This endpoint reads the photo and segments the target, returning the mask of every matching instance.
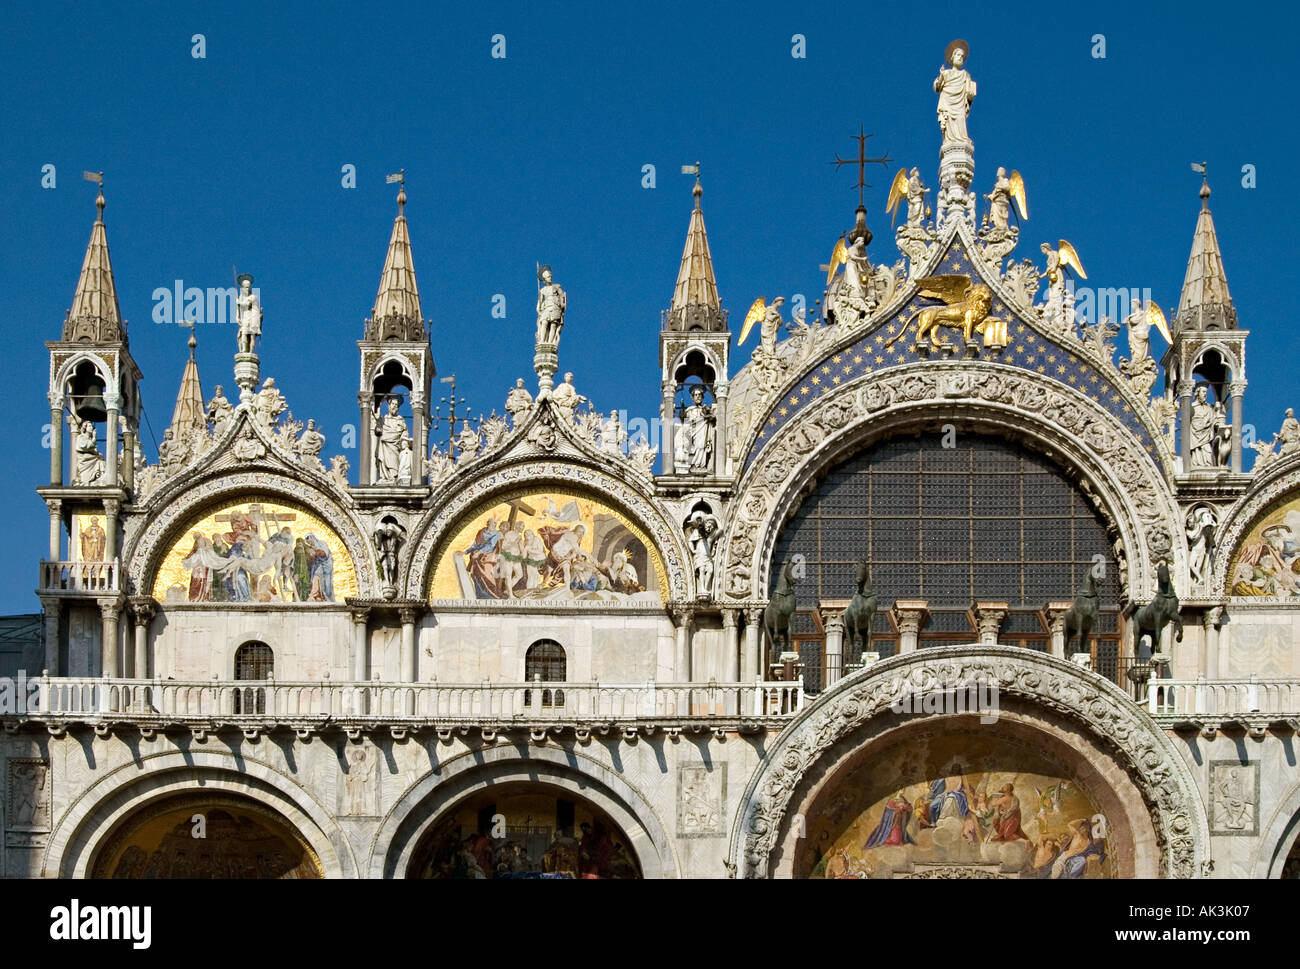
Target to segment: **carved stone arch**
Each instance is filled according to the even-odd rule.
[[[370,844],[368,867],[369,878],[402,878],[424,833],[452,806],[490,785],[516,781],[546,784],[574,791],[606,812],[629,840],[645,878],[677,878],[680,870],[671,839],[648,798],[617,772],[580,752],[550,746],[525,748],[523,754],[517,747],[490,747],[464,753],[440,764],[409,787],[398,799],[381,822]]]
[[[845,678],[804,708],[774,741],[742,795],[733,825],[729,858],[745,878],[771,877],[777,854],[791,858],[798,831],[791,817],[818,772],[861,742],[917,725],[936,725],[953,716],[948,713],[910,713],[905,721],[892,709],[904,688],[923,691],[936,685],[986,680],[997,685],[1000,706],[1017,713],[1018,730],[1040,729],[1046,738],[1049,724],[1087,738],[1075,748],[1094,773],[1137,795],[1140,805],[1116,790],[1134,832],[1135,874],[1176,878],[1199,878],[1209,842],[1208,822],[1199,789],[1184,759],[1157,724],[1123,692],[1103,678],[1066,661],[1034,650],[973,645],[928,648],[891,658]],[[1149,819],[1149,839],[1141,831],[1144,816]]]
[[[51,389],[56,389],[62,395],[66,384],[75,370],[84,362],[90,362],[104,381],[107,393],[118,393],[116,369],[102,356],[90,350],[77,350],[63,361],[51,376]]]
[[[824,326],[814,351],[790,367],[769,392],[750,394],[748,404],[759,416],[744,432],[742,441],[732,440],[738,467],[745,467],[770,440],[768,422],[787,409],[794,415],[787,423],[793,423],[809,405],[807,398],[797,405],[809,377],[817,385],[826,374],[837,373],[842,359],[868,358],[880,351],[874,340],[886,338],[890,324],[906,325],[905,313],[921,289],[921,278],[954,272],[954,258],[1005,307],[1009,324],[1023,325],[1030,334],[1087,370],[1084,376],[1103,395],[1112,395],[1137,430],[1149,438],[1152,458],[1170,481],[1176,469],[1175,458],[1150,410],[1150,398],[1134,393],[1129,382],[1121,377],[1109,355],[1098,350],[1093,341],[1076,339],[1049,331],[1035,307],[1023,305],[999,274],[998,266],[987,259],[973,229],[960,220],[940,232],[938,239],[930,244],[923,263],[898,285],[894,298],[856,326],[842,329],[838,325]],[[966,368],[991,362],[986,353],[976,361],[950,360],[926,360],[923,366]],[[754,377],[751,363],[733,377],[732,385],[750,388]],[[1044,372],[1041,378],[1058,391],[1071,391],[1070,380]],[[1028,377],[1038,376],[1032,369],[1003,366],[1002,370],[1014,370]],[[876,372],[892,374],[910,363]],[[777,346],[788,347],[789,340]]]
[[[1213,581],[1212,596],[1225,597],[1232,580],[1227,573],[1243,539],[1260,517],[1271,507],[1294,497],[1300,497],[1300,462],[1288,458],[1271,462],[1261,473],[1257,482],[1224,514],[1217,532],[1213,561]]]
[[[1065,471],[1077,474],[1081,486],[1095,494],[1094,504],[1117,533],[1128,560],[1127,595],[1134,600],[1154,593],[1157,563],[1169,560],[1176,581],[1187,587],[1187,554],[1180,513],[1154,461],[1117,419],[1086,396],[1041,375],[988,363],[967,361],[959,365],[919,364],[868,375],[837,387],[806,407],[800,419],[781,428],[744,472],[731,505],[720,568],[725,596],[735,599],[766,599],[771,557],[779,533],[817,477],[853,453],[887,437],[929,425],[952,423],[1019,440],[1050,457]]]
[[[1281,799],[1267,824],[1261,827],[1249,869],[1242,873],[1245,877],[1258,879],[1280,878],[1284,864],[1300,838],[1300,782],[1291,787]]]
[[[1213,339],[1209,339],[1197,347],[1195,357],[1191,364],[1191,376],[1201,363],[1206,353],[1212,351],[1217,352],[1232,380],[1240,380],[1242,367],[1236,353],[1224,344]]]
[[[726,371],[723,363],[712,348],[702,342],[694,341],[687,341],[674,355],[666,373],[666,380],[677,384],[677,371],[687,365],[687,360],[690,355],[696,353],[700,354],[706,366],[712,369],[714,374],[713,384],[724,384],[726,380]]]
[[[419,376],[410,357],[402,352],[393,350],[383,350],[369,365],[363,386],[368,389],[374,386],[375,380],[381,375],[384,368],[390,363],[397,363],[405,376],[416,390]]]
[[[333,497],[311,482],[292,477],[275,468],[235,471],[214,468],[197,481],[191,478],[167,500],[149,514],[131,519],[124,539],[122,555],[129,594],[147,594],[160,563],[189,521],[205,508],[249,494],[264,494],[303,506],[319,517],[335,531],[353,559],[360,598],[379,598],[380,592],[372,546],[363,523]]]
[[[41,877],[87,878],[98,850],[116,826],[141,808],[177,795],[198,792],[220,792],[236,794],[259,803],[281,815],[301,835],[315,853],[327,878],[358,877],[359,870],[347,838],[324,807],[290,775],[246,755],[202,750],[185,750],[151,754],[106,773],[76,798],[54,825],[42,858]]]
[[[445,500],[435,502],[411,529],[411,539],[404,550],[407,599],[423,599],[435,566],[434,553],[471,510],[491,500],[492,496],[525,487],[553,486],[581,490],[625,512],[653,541],[667,573],[668,587],[662,591],[666,600],[688,600],[695,595],[693,574],[688,564],[690,559],[681,531],[664,513],[649,488],[642,487],[632,474],[619,478],[595,464],[579,460],[576,455],[559,457],[549,461],[526,455],[515,455],[513,459],[509,456],[476,470],[472,464],[454,490],[444,491]]]

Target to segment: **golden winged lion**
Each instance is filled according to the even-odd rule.
[[[941,305],[922,307],[906,320],[899,332],[884,345],[888,347],[904,335],[913,319],[918,321],[916,341],[919,346],[929,337],[934,349],[951,344],[941,338],[940,327],[961,329],[965,343],[971,343],[973,333],[983,333],[985,347],[1002,347],[1006,344],[1005,321],[988,316],[992,301],[991,292],[984,283],[974,283],[967,275],[940,275],[918,279],[921,288],[918,294],[924,298],[941,301]]]

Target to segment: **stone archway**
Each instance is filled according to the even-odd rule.
[[[1031,650],[973,645],[934,647],[892,658],[840,681],[799,714],[773,744],[743,795],[733,830],[731,858],[745,878],[793,874],[799,857],[801,825],[793,819],[826,796],[828,782],[844,767],[852,768],[864,750],[887,749],[918,729],[958,731],[969,728],[971,717],[942,713],[900,714],[893,709],[906,687],[923,694],[939,685],[979,682],[994,684],[1007,721],[980,728],[995,736],[1000,729],[1014,742],[1038,744],[1072,772],[1116,826],[1131,856],[1118,870],[1141,877],[1198,877],[1209,841],[1204,806],[1186,764],[1165,735],[1142,710],[1112,684],[1072,664]]]
[[[260,495],[311,510],[336,533],[352,560],[360,597],[377,595],[373,551],[360,526],[336,501],[321,490],[270,470],[251,470],[238,473],[216,474],[180,492],[149,516],[135,520],[123,543],[123,558],[130,587],[143,595],[150,589],[156,572],[170,548],[183,534],[187,522],[200,515],[205,509],[250,495]]]
[[[324,877],[320,860],[305,839],[282,816],[250,797],[197,790],[148,803],[121,820],[96,850],[89,877],[100,879],[169,878],[312,879]]]
[[[1156,563],[1166,559],[1181,582],[1186,580],[1185,545],[1176,535],[1180,515],[1156,465],[1120,421],[1086,396],[1043,376],[980,361],[963,361],[958,365],[920,363],[869,375],[839,386],[805,407],[799,419],[782,427],[766,444],[742,476],[722,547],[725,559],[720,565],[724,595],[736,599],[766,598],[771,555],[781,529],[817,475],[860,449],[894,434],[945,423],[1019,440],[1053,455],[1058,464],[1077,473],[1079,483],[1113,524],[1127,557],[1127,592],[1134,600],[1153,593]]]
[[[1261,827],[1250,869],[1242,873],[1246,877],[1262,879],[1283,877],[1289,860],[1300,850],[1300,783],[1291,788],[1280,802],[1266,826]]]
[[[371,844],[369,875],[376,878],[405,877],[414,870],[428,839],[435,836],[437,826],[456,806],[472,803],[485,791],[528,787],[547,792],[566,792],[583,801],[609,821],[622,836],[632,859],[643,878],[677,878],[678,866],[667,833],[647,800],[618,774],[581,754],[544,747],[524,749],[487,749],[465,754],[442,765],[436,773],[427,774],[404,794],[384,818]]]
[[[206,797],[214,804],[251,802],[251,811],[285,828],[313,855],[321,878],[357,877],[357,869],[346,838],[325,809],[291,777],[261,762],[213,752],[189,750],[157,754],[143,758],[142,769],[131,764],[106,773],[68,808],[51,832],[42,863],[42,877],[89,878],[102,852],[144,811],[164,810],[166,805]],[[131,780],[123,781],[123,772],[130,772]]]
[[[666,573],[662,595],[665,600],[683,601],[694,595],[694,574],[686,565],[689,559],[681,529],[666,518],[660,505],[629,479],[622,481],[593,466],[557,458],[549,461],[526,460],[490,468],[461,484],[457,491],[425,513],[412,530],[412,538],[403,553],[407,558],[407,598],[423,599],[436,567],[435,553],[474,509],[488,506],[497,497],[524,487],[543,490],[548,487],[582,492],[620,512],[642,529],[661,559]]]

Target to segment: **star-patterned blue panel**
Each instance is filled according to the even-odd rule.
[[[857,342],[839,350],[807,371],[799,383],[774,403],[745,462],[747,468],[762,447],[809,404],[835,388],[867,374],[923,360],[940,361],[945,358],[932,351],[927,357],[917,353],[915,342],[915,321],[910,324],[908,333],[886,346],[918,309],[937,304],[916,294],[887,322],[867,331]],[[1025,324],[1013,310],[994,294],[989,316],[1007,320],[1007,346],[999,352],[980,350],[980,359],[1047,375],[1082,393],[1118,418],[1150,455],[1155,453],[1154,441],[1117,384],[1108,375],[1101,373],[1085,358]],[[982,278],[958,238],[933,274],[968,274],[973,278]],[[951,343],[955,331],[945,330],[944,335]]]

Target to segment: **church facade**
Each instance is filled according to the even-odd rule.
[[[915,168],[897,173],[889,197],[899,259],[873,249],[864,206],[834,248],[819,317],[775,297],[755,300],[737,334],[718,297],[697,176],[679,277],[659,332],[663,438],[631,440],[616,411],[595,410],[560,366],[566,294],[545,266],[540,270],[534,384],[505,389],[505,416],[464,423],[445,446],[430,443],[433,362],[401,192],[374,308],[359,340],[359,450],[326,460],[322,431],[296,420],[257,355],[263,321],[253,278],[240,278],[233,378],[205,401],[192,352],[157,461],[141,453],[139,382],[110,264],[102,193],[71,310],[50,350],[49,408],[56,433],[48,482],[49,554],[38,564],[44,650],[3,718],[3,873],[17,877],[635,878],[910,877],[1294,877],[1300,864],[1300,774],[1289,760],[1300,712],[1300,425],[1288,410],[1277,436],[1243,456],[1246,335],[1235,315],[1204,182],[1181,299],[1174,313],[1135,300],[1122,326],[1075,311],[1084,261],[1066,240],[1017,253],[1027,211],[1024,179],[1000,168],[987,196],[976,198],[966,45],[955,41],[936,84],[943,141],[936,191]],[[732,372],[731,351],[757,338],[750,362]]]

